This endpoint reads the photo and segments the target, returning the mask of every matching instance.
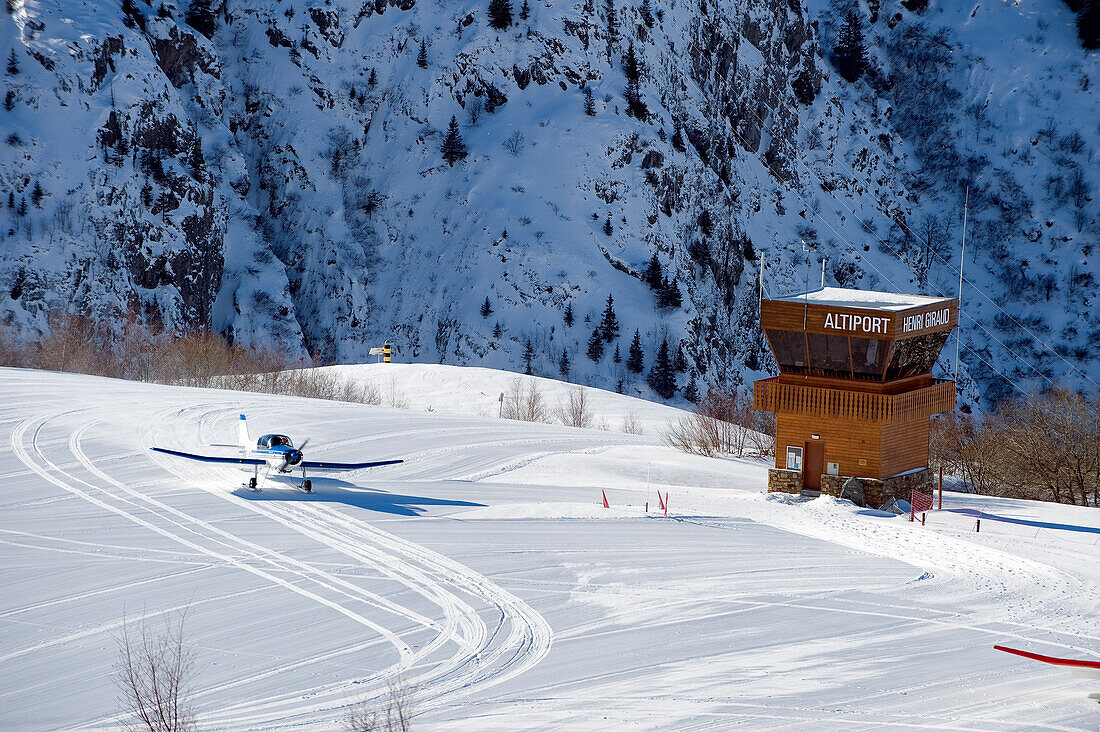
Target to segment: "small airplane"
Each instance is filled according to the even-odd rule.
[[[1054,657],[994,644],[994,649],[1026,658],[1042,662],[1047,664],[1069,668],[1074,675],[1089,678],[1100,678],[1100,660],[1089,660]],[[1089,694],[1089,698],[1100,702],[1100,693]]]
[[[258,491],[260,467],[265,468],[265,472],[273,470],[280,474],[292,474],[294,469],[301,469],[302,482],[298,486],[307,493],[312,492],[312,482],[306,476],[306,470],[352,470],[403,463],[401,459],[351,463],[328,461],[309,461],[304,459],[303,449],[310,440],[304,440],[299,447],[295,448],[291,439],[284,434],[266,434],[257,439],[256,448],[251,450],[245,415],[241,413],[238,432],[239,445],[213,445],[225,447],[239,447],[239,457],[208,456],[151,446],[152,451],[203,462],[237,464],[254,473],[248,482],[248,488]]]

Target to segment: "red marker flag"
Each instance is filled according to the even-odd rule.
[[[601,492],[603,499],[603,507],[606,508],[610,508],[606,494],[602,489]]]

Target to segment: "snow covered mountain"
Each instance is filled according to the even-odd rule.
[[[187,2],[9,0],[1,21],[0,318],[29,334],[46,326],[47,312],[58,307],[108,320],[128,316],[173,329],[208,325],[243,343],[265,343],[326,362],[361,362],[370,347],[389,337],[402,360],[523,368],[528,343],[534,372],[557,376],[564,351],[574,380],[652,396],[642,377],[626,369],[627,347],[638,330],[647,368],[665,338],[700,382],[740,381],[772,367],[756,326],[758,268],[772,293],[816,285],[824,258],[826,284],[953,294],[957,286],[963,197],[969,186],[962,384],[970,401],[992,400],[1047,378],[1100,379],[1096,299],[1100,133],[1094,84],[1100,82],[1100,56],[1081,49],[1069,10],[1059,2],[957,5],[926,0],[786,3],[755,0],[524,2],[503,29],[484,1],[318,0]],[[851,12],[863,26],[868,68],[854,83],[837,73],[838,39]],[[621,328],[597,362],[586,351],[610,295]],[[453,117],[467,155],[448,163],[440,152]],[[644,277],[655,255],[662,277]]]

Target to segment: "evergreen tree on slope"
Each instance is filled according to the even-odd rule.
[[[508,28],[512,23],[512,6],[510,0],[491,0],[488,9],[489,22],[490,26],[498,30],[503,30]]]
[[[662,398],[667,400],[673,396],[676,390],[675,375],[670,357],[668,344],[667,340],[663,340],[652,368],[647,378],[647,382],[654,391]]]
[[[854,83],[862,76],[868,65],[861,22],[858,15],[852,10],[847,16],[838,34],[838,42],[834,52],[834,59],[839,73],[847,80]]]
[[[465,146],[460,134],[458,124],[455,116],[453,115],[448,127],[448,131],[445,139],[441,147],[442,158],[453,168],[454,163],[464,159],[468,154]]]

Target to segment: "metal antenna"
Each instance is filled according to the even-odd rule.
[[[967,220],[968,204],[968,195],[969,189],[967,185],[964,201],[964,216],[962,232],[962,241],[960,258],[957,312],[956,346],[954,379],[957,383],[958,379],[959,357],[959,349],[961,338],[961,329],[962,325],[961,316],[963,277],[963,272],[965,260],[965,237]]]
[[[803,331],[805,331],[807,323],[808,296],[809,292],[808,284],[810,260],[809,254],[811,247],[803,240],[801,240],[802,248],[803,252],[806,253],[806,269],[804,293],[804,316]]]
[[[758,280],[758,314],[762,308],[763,290],[763,281],[765,262],[765,253],[762,249],[760,253],[760,264]]]

